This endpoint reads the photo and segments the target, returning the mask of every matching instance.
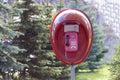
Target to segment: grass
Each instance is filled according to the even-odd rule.
[[[82,72],[76,73],[76,80],[108,80],[109,79],[109,75],[110,73],[108,69],[109,69],[109,66],[105,66],[101,69],[99,69],[93,72]]]

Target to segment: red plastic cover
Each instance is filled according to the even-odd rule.
[[[93,29],[90,21],[86,14],[79,10],[73,9],[65,9],[61,10],[61,11],[57,13],[52,22],[50,29],[50,38],[53,50],[59,60],[60,60],[64,63],[66,64],[73,65],[80,63],[85,60],[85,59],[89,53],[92,45],[93,37]],[[65,31],[65,25],[78,25],[79,29],[78,27],[77,30],[71,32],[76,32],[77,32],[78,42],[78,49],[74,51],[66,51],[65,46],[65,36],[69,33],[65,33],[68,32],[74,29],[70,29],[73,27],[68,26],[66,27],[70,27]],[[70,34],[72,35],[74,33]]]

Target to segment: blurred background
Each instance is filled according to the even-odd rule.
[[[52,51],[52,50],[49,39],[49,30],[51,22],[56,13],[65,8],[69,8],[78,9],[84,11],[89,17],[92,23],[94,31],[94,39],[91,51],[89,55],[84,62],[78,65],[75,65],[76,69],[76,80],[120,80],[120,68],[119,70],[120,64],[120,6],[120,1],[118,0],[0,0],[0,23],[1,21],[0,28],[0,80],[69,80],[70,78],[70,69],[68,65],[65,65],[58,60]]]

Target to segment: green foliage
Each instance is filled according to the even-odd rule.
[[[63,5],[63,1],[62,0],[58,0],[57,3],[57,11],[60,11],[64,6]]]
[[[85,62],[81,63],[81,64],[76,66],[76,72],[80,71],[78,70],[83,70],[88,69],[88,62]]]
[[[102,31],[99,26],[93,24],[94,32],[94,38],[92,48],[90,54],[87,58],[86,60],[88,63],[89,69],[92,70],[100,67],[102,58],[103,58],[105,53],[104,54],[105,48],[103,43],[104,41],[104,36],[102,32]]]
[[[112,57],[111,68],[110,66],[111,78],[110,76],[111,80],[120,80],[120,44],[119,44],[115,46],[115,53]]]
[[[106,65],[101,68],[99,69],[94,70],[96,71],[86,72],[88,71],[84,72],[86,71],[82,72],[78,72],[76,75],[76,80],[109,80],[109,78],[110,74],[109,76],[110,73],[108,69],[109,69],[109,68],[108,64],[106,67]]]
[[[1,21],[0,28],[0,73],[2,76],[4,80],[12,79],[9,77],[12,77],[12,75],[9,75],[9,73],[14,74],[14,72],[20,70],[24,70],[22,69],[26,66],[16,61],[17,60],[10,55],[15,54],[16,54],[20,51],[24,51],[22,48],[22,50],[17,47],[18,46],[13,46],[12,43],[12,39],[16,36],[23,35],[22,33],[15,31],[10,28],[11,26],[11,25],[8,20],[9,20],[11,15],[10,16],[11,11],[12,13],[11,6],[0,3],[0,14],[1,12],[0,19],[0,23]]]
[[[65,78],[67,73],[66,68],[59,62],[58,61],[55,56],[51,50],[51,48],[49,38],[49,29],[48,29],[51,22],[52,15],[51,17],[52,6],[48,5],[42,5],[34,3],[34,0],[25,0],[21,3],[16,1],[14,7],[19,10],[21,10],[21,13],[17,15],[14,15],[18,17],[20,21],[19,21],[16,23],[14,23],[16,30],[25,34],[14,38],[13,42],[21,48],[23,48],[27,51],[21,52],[18,53],[20,54],[13,55],[17,60],[18,61],[29,66],[28,68],[29,70],[23,74],[21,75],[26,75],[26,79],[31,80],[46,80],[50,79],[51,80]],[[27,73],[28,75],[24,74]],[[15,25],[18,24],[20,25]],[[33,79],[30,79],[31,78]]]

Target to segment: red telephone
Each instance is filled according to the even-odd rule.
[[[78,50],[78,35],[79,29],[79,25],[75,24],[70,24],[72,25],[68,24],[70,25],[64,25],[65,39],[65,51],[68,52],[74,52]]]

